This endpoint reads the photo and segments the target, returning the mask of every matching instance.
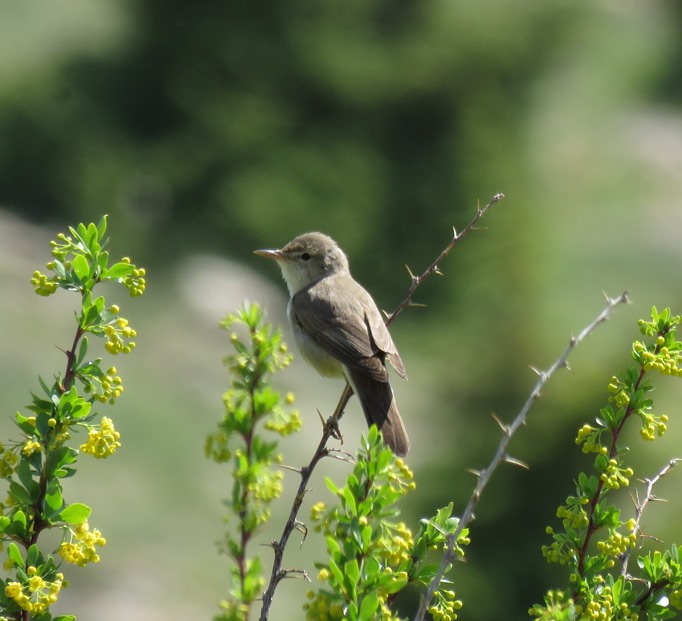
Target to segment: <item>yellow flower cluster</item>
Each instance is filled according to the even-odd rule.
[[[563,553],[561,544],[555,541],[548,545],[544,545],[541,547],[541,551],[544,557],[548,562],[553,563],[557,563],[561,565],[566,565],[566,560]]]
[[[585,607],[584,614],[580,616],[580,619],[599,621],[610,621],[615,618],[622,619],[625,621],[636,621],[640,618],[637,613],[632,611],[626,603],[621,603],[620,606],[614,607],[613,597],[610,586],[603,586],[599,590],[595,598],[588,602]],[[576,613],[580,614],[583,612],[580,606],[576,606]]]
[[[106,372],[104,376],[100,379],[101,391],[95,398],[102,403],[108,402],[112,404],[122,394],[123,390],[122,378],[118,375],[115,367],[111,367]]]
[[[336,619],[344,619],[344,614],[343,607],[337,602],[333,601],[330,594],[322,591],[316,593],[310,589],[305,596],[311,601],[306,602],[303,607],[306,612],[306,620],[311,621],[328,621]]]
[[[416,484],[413,480],[414,475],[402,458],[396,458],[394,463],[395,469],[391,469],[388,473],[388,478],[389,482],[394,489],[399,490],[404,494],[415,489],[416,489]]]
[[[37,452],[41,452],[41,444],[32,437],[27,439],[22,447],[21,451],[24,456],[29,456]]]
[[[618,463],[617,460],[612,458],[609,461],[605,472],[601,474],[600,478],[604,483],[604,487],[608,489],[618,489],[622,486],[626,488],[629,484],[629,479],[633,476],[634,472],[631,467],[621,468]]]
[[[582,498],[579,504],[573,504],[566,506],[562,505],[558,507],[556,514],[557,518],[561,519],[566,528],[576,529],[582,527],[587,526],[588,522],[588,518],[583,506],[584,505],[588,504],[589,500],[586,498]]]
[[[19,457],[15,451],[6,449],[2,443],[0,443],[0,477],[5,478],[10,477],[14,472],[19,461]]]
[[[299,412],[295,410],[287,412],[279,408],[275,408],[268,417],[264,425],[265,428],[278,434],[283,437],[288,436],[295,432],[299,431],[302,426],[302,421]],[[294,402],[293,393],[288,393],[285,399],[285,404],[290,405]]]
[[[656,343],[656,349],[653,353],[647,349],[646,345],[637,340],[633,345],[633,351],[641,360],[643,365],[646,370],[653,370],[657,371],[663,375],[669,375],[677,377],[682,377],[682,351],[676,348],[680,346],[678,341],[672,351],[666,346],[664,337],[658,335]]]
[[[103,417],[98,429],[94,427],[90,429],[88,436],[88,440],[80,446],[80,450],[85,453],[90,454],[99,459],[108,457],[114,454],[121,445],[119,441],[120,435],[115,429],[112,420],[107,417]]]
[[[96,546],[103,547],[107,542],[98,529],[94,529],[90,532],[88,522],[84,521],[76,526],[72,533],[72,542],[62,542],[57,552],[66,562],[81,566],[85,566],[89,563],[99,563],[100,557],[97,553]]]
[[[127,276],[122,280],[122,284],[128,288],[131,297],[137,297],[143,295],[146,287],[146,279],[145,281],[146,271],[144,268],[136,268]],[[131,261],[129,257],[123,257],[120,261],[123,263],[131,264]]]
[[[624,553],[629,548],[633,548],[637,542],[637,535],[633,532],[627,535],[623,535],[615,531],[610,534],[608,539],[604,541],[598,541],[596,545],[598,550],[603,553],[610,556],[617,557]]]
[[[24,584],[14,581],[8,582],[5,588],[5,595],[13,600],[21,609],[33,614],[37,615],[44,612],[57,601],[59,593],[64,585],[64,576],[60,573],[56,574],[54,581],[47,581],[37,574],[36,568],[32,566],[27,569],[28,579]]]
[[[41,272],[36,270],[33,274],[31,279],[31,283],[34,287],[35,293],[42,296],[48,296],[54,293],[58,287],[58,283]]]
[[[431,606],[428,611],[431,614],[434,621],[454,621],[457,617],[457,611],[461,609],[463,605],[462,601],[455,599],[456,593],[450,590],[440,590],[436,592],[436,604]]]
[[[640,416],[642,420],[642,426],[639,431],[640,435],[644,440],[651,441],[655,440],[656,436],[661,437],[667,430],[668,415],[663,415],[659,417],[652,414],[641,413]]]
[[[319,522],[320,522],[326,510],[326,506],[324,502],[320,501],[311,506],[310,513],[312,521],[316,523],[316,530],[320,530]]]
[[[399,566],[400,564],[409,560],[414,544],[413,536],[411,531],[403,522],[399,522],[392,530],[389,536],[380,538],[379,543],[384,549],[380,552],[381,556],[386,558],[389,566]]]
[[[335,601],[329,592],[322,591],[316,592],[309,590],[306,595],[308,601],[302,606],[306,612],[306,621],[330,621],[347,618],[343,605],[337,601]],[[374,617],[372,621],[399,621],[399,617],[393,615],[390,609],[383,601],[381,604],[379,615]],[[324,569],[320,573],[321,577],[328,570]]]
[[[105,344],[105,348],[110,354],[115,355],[119,353],[129,353],[134,349],[136,345],[134,341],[127,341],[124,339],[129,339],[134,338],[137,334],[135,330],[128,325],[128,320],[120,316],[115,322],[104,327],[104,334],[106,339]]]
[[[565,617],[564,611],[571,610],[574,606],[574,602],[564,591],[558,590],[549,590],[545,598],[545,607],[537,604],[527,611],[530,616],[537,617],[539,621],[554,621],[558,618]]]
[[[607,448],[599,443],[599,438],[601,431],[588,424],[584,424],[578,432],[575,442],[578,445],[582,444],[582,452],[586,454],[592,452],[604,454],[608,452]]]
[[[250,609],[248,604],[231,600],[221,600],[219,603],[219,607],[223,613],[223,617],[227,619],[247,619],[249,615]]]
[[[283,473],[279,471],[275,472],[267,468],[260,469],[256,480],[249,483],[248,489],[253,498],[264,503],[268,503],[280,496],[282,492],[282,487]]]

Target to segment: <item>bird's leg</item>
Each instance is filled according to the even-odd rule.
[[[353,389],[347,381],[346,385],[333,414],[327,419],[326,424],[329,429],[331,436],[338,440],[343,444],[343,438],[338,423],[344,413],[345,408],[349,400],[353,393]]]

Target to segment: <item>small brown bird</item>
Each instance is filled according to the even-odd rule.
[[[406,456],[410,443],[393,394],[386,365],[387,360],[403,379],[407,379],[405,368],[377,306],[367,291],[351,277],[347,257],[334,240],[323,234],[314,232],[300,235],[279,250],[256,250],[255,254],[276,260],[280,267],[291,297],[287,309],[287,315],[298,347],[306,361],[324,376],[344,376],[360,400],[368,425],[375,424],[382,434],[384,441],[397,456]]]

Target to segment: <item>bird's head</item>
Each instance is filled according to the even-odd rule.
[[[312,232],[300,235],[280,249],[266,250],[256,250],[254,254],[276,260],[279,265],[291,296],[310,284],[331,275],[348,270],[348,259],[333,239],[319,232]]]

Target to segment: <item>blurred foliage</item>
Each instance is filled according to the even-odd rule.
[[[489,230],[466,241],[442,268],[447,278],[426,284],[418,294],[430,308],[407,313],[393,328],[412,381],[398,393],[410,427],[418,427],[423,452],[415,448],[416,477],[452,481],[451,487],[419,486],[417,516],[455,500],[455,513],[472,487],[462,469],[481,465],[498,439],[489,411],[508,419],[533,383],[527,364],[544,365],[594,312],[601,289],[613,295],[628,287],[642,307],[627,313],[573,361],[580,374],[558,380],[517,443],[515,453],[534,466],[529,474],[501,471],[472,528],[472,549],[458,589],[472,619],[500,618],[497,602],[522,617],[549,575],[539,552],[515,570],[513,582],[503,558],[518,558],[518,542],[500,532],[499,517],[539,533],[568,486],[529,515],[529,500],[546,493],[546,478],[561,468],[574,471],[569,432],[602,399],[603,369],[628,363],[619,335],[649,305],[680,307],[679,267],[682,218],[679,205],[682,10],[675,0],[584,2],[397,0],[246,3],[79,0],[0,0],[0,205],[57,231],[70,222],[96,219],[108,212],[112,240],[156,271],[156,289],[147,296],[149,328],[160,330],[155,348],[166,347],[164,362],[171,366],[176,356],[210,365],[197,345],[192,307],[182,307],[172,283],[174,265],[192,251],[212,252],[249,262],[252,248],[280,245],[304,230],[320,229],[337,239],[350,257],[354,275],[390,311],[408,285],[403,263],[418,271],[448,242],[450,225],[464,226],[475,206],[499,191],[508,196],[484,224]],[[158,307],[177,332],[169,345],[157,319]],[[168,395],[168,416],[187,414],[177,405],[194,399]],[[497,584],[495,593],[480,591],[485,582]],[[434,462],[432,448],[441,448],[444,458]]]
[[[431,251],[431,238],[452,222],[458,210],[512,182],[524,172],[508,153],[520,149],[517,123],[532,85],[552,57],[543,52],[566,24],[579,19],[584,10],[567,4],[496,4],[493,11],[481,11],[477,2],[328,2],[303,4],[283,1],[254,6],[241,2],[217,4],[203,0],[188,7],[180,2],[150,2],[128,5],[131,24],[111,54],[95,50],[69,57],[33,79],[0,94],[0,124],[4,138],[0,158],[5,202],[36,218],[78,216],[97,208],[116,216],[122,213],[142,244],[152,230],[165,242],[154,248],[154,255],[165,255],[181,241],[241,253],[274,232],[281,242],[300,232],[301,221],[313,222],[324,212],[325,229],[361,258],[380,257],[389,280],[401,246],[409,242],[416,259]],[[413,235],[418,221],[421,236]]]

